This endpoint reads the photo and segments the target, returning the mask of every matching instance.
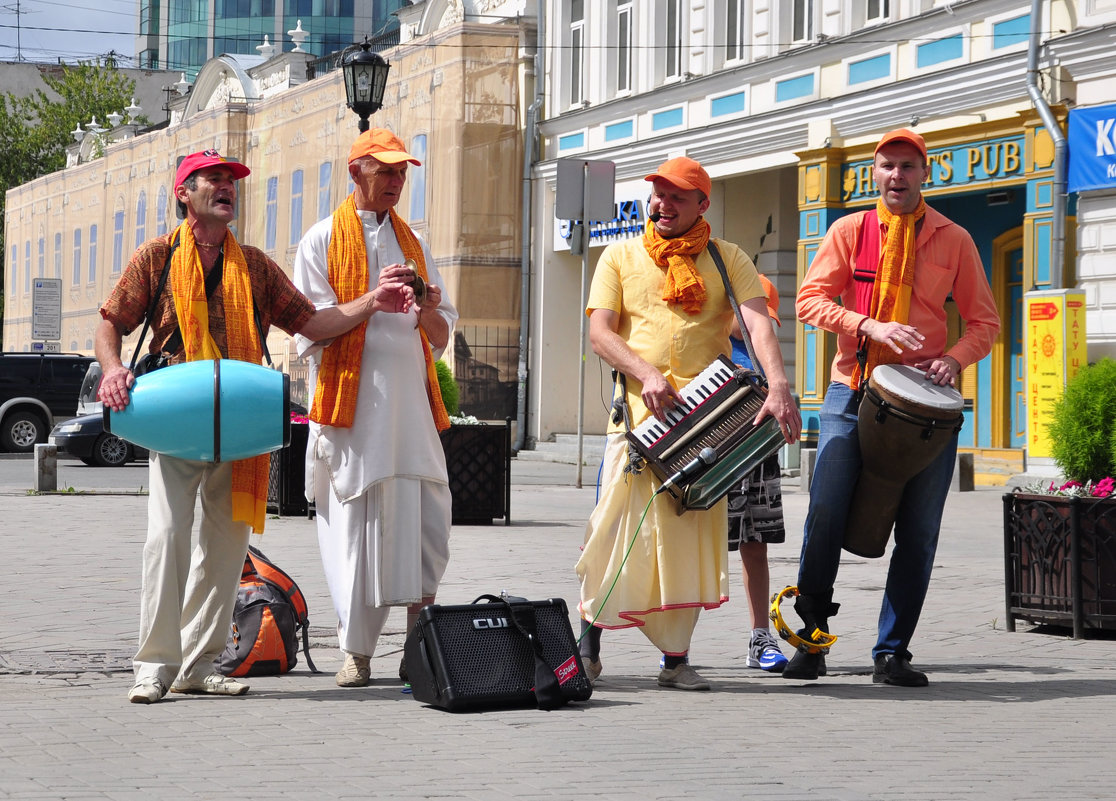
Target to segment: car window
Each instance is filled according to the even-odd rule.
[[[79,393],[78,404],[78,414],[91,413],[100,409],[100,404],[97,398],[97,392],[102,375],[102,371],[98,362],[94,361],[88,367],[85,373]]]

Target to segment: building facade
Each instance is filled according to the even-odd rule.
[[[236,232],[240,241],[260,247],[289,274],[300,237],[310,225],[331,213],[352,189],[345,160],[357,132],[357,117],[347,108],[340,69],[306,80],[310,55],[287,52],[271,56],[222,56],[205,63],[188,93],[177,101],[167,128],[145,132],[120,129],[73,145],[69,168],[8,191],[5,226],[10,249],[3,339],[7,350],[31,350],[33,277],[62,279],[62,350],[91,354],[99,309],[138,244],[178,225],[171,183],[180,157],[209,147],[247,164],[253,173],[240,184]],[[460,315],[453,346],[444,357],[462,379],[462,410],[488,419],[514,416],[521,264],[519,218],[522,161],[521,84],[529,79],[520,50],[535,39],[533,24],[514,12],[478,24],[436,8],[416,9],[405,42],[382,53],[391,65],[383,106],[370,122],[395,131],[424,165],[411,168],[399,212],[427,240]],[[273,328],[267,343],[277,366],[291,373],[295,388],[304,390],[305,366],[296,363],[290,338]],[[138,332],[124,341],[128,357]]]
[[[547,386],[574,386],[580,357],[580,257],[570,254],[568,222],[554,219],[560,160],[605,160],[615,163],[615,219],[592,222],[592,262],[609,241],[642,234],[648,188],[642,178],[667,158],[685,154],[702,162],[715,182],[709,219],[715,235],[740,244],[781,291],[783,324],[779,332],[785,362],[802,405],[806,443],[817,437],[818,415],[836,345],[832,335],[793,322],[793,297],[828,226],[838,217],[876,202],[870,167],[874,144],[886,130],[908,126],[926,137],[933,172],[924,189],[928,202],[972,232],[1000,305],[1003,328],[992,355],[966,371],[960,385],[967,402],[963,446],[988,455],[1019,453],[1025,428],[1021,318],[1021,292],[1036,288],[1077,285],[1077,241],[1111,249],[1111,193],[1089,204],[1088,218],[1078,231],[1076,197],[1055,191],[1056,155],[1070,107],[1116,96],[1116,71],[1111,46],[1116,28],[1116,1],[1028,2],[997,0],[943,3],[926,0],[682,0],[578,2],[548,4],[546,114],[540,125],[545,149],[533,198],[535,220],[529,437],[543,440],[575,428],[581,398],[546,391]],[[1093,258],[1088,276],[1090,353],[1097,357],[1111,348],[1116,270],[1102,258]],[[590,352],[585,388],[586,432],[604,432],[611,376]],[[1064,242],[1064,260],[1054,256]]]
[[[268,43],[279,46],[288,41],[289,31],[306,30],[307,36],[294,38],[293,46],[320,57],[338,51],[365,35],[376,37],[398,28],[398,22],[393,13],[406,4],[404,0],[138,0],[140,24],[136,42],[137,63],[143,68],[159,68],[183,71],[191,81],[206,61],[222,54],[255,55],[266,36]]]

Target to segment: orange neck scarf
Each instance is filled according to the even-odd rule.
[[[310,418],[321,425],[350,428],[354,420],[367,321],[364,321],[333,341],[322,353]],[[362,221],[357,212],[354,196],[350,194],[333,215],[331,237],[327,257],[329,282],[341,304],[354,300],[369,290],[369,269]],[[432,415],[438,431],[446,430],[450,424],[448,415],[443,404],[430,344],[426,332],[419,327],[427,375],[427,389]],[[392,228],[405,258],[411,259],[416,263],[418,275],[425,281],[429,278],[421,245],[410,228],[394,211],[389,210]]]
[[[696,258],[707,245],[710,237],[710,225],[700,216],[695,225],[682,235],[667,239],[659,235],[651,221],[647,222],[643,238],[643,244],[652,260],[659,266],[667,270],[662,299],[670,303],[679,303],[688,314],[700,313],[706,297],[705,285],[696,268]]]
[[[224,358],[209,331],[209,311],[204,282],[204,272],[191,227],[184,221],[174,234],[180,244],[172,256],[170,279],[173,299],[187,361],[218,359]],[[221,285],[225,314],[228,358],[259,364],[262,357],[260,337],[255,324],[251,284],[245,257],[231,232],[226,231],[223,247],[223,271]],[[249,524],[255,533],[262,533],[266,516],[270,455],[264,455],[236,461],[232,464],[232,520]]]
[[[908,323],[915,268],[915,244],[917,223],[926,215],[925,200],[921,198],[913,213],[898,215],[891,213],[881,199],[877,201],[876,214],[884,229],[870,306],[867,312],[871,318],[883,322]],[[898,363],[901,358],[887,346],[870,340],[867,345],[867,361],[863,374],[858,363],[852,377],[852,387],[859,387],[877,364]]]

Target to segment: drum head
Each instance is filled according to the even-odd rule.
[[[926,378],[924,371],[908,365],[884,364],[875,367],[870,377],[869,384],[888,393],[893,396],[929,409],[944,411],[960,411],[964,404],[962,396],[956,388],[948,385],[936,385]]]

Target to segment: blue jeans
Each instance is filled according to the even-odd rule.
[[[820,436],[801,553],[798,586],[802,595],[826,597],[832,593],[839,566],[847,514],[861,468],[856,395],[848,386],[832,382],[825,397],[820,416]],[[878,625],[878,639],[871,655],[894,654],[910,659],[909,645],[918,621],[931,575],[945,500],[949,490],[956,457],[957,439],[955,434],[935,461],[908,482],[903,491],[894,530],[894,543]]]

